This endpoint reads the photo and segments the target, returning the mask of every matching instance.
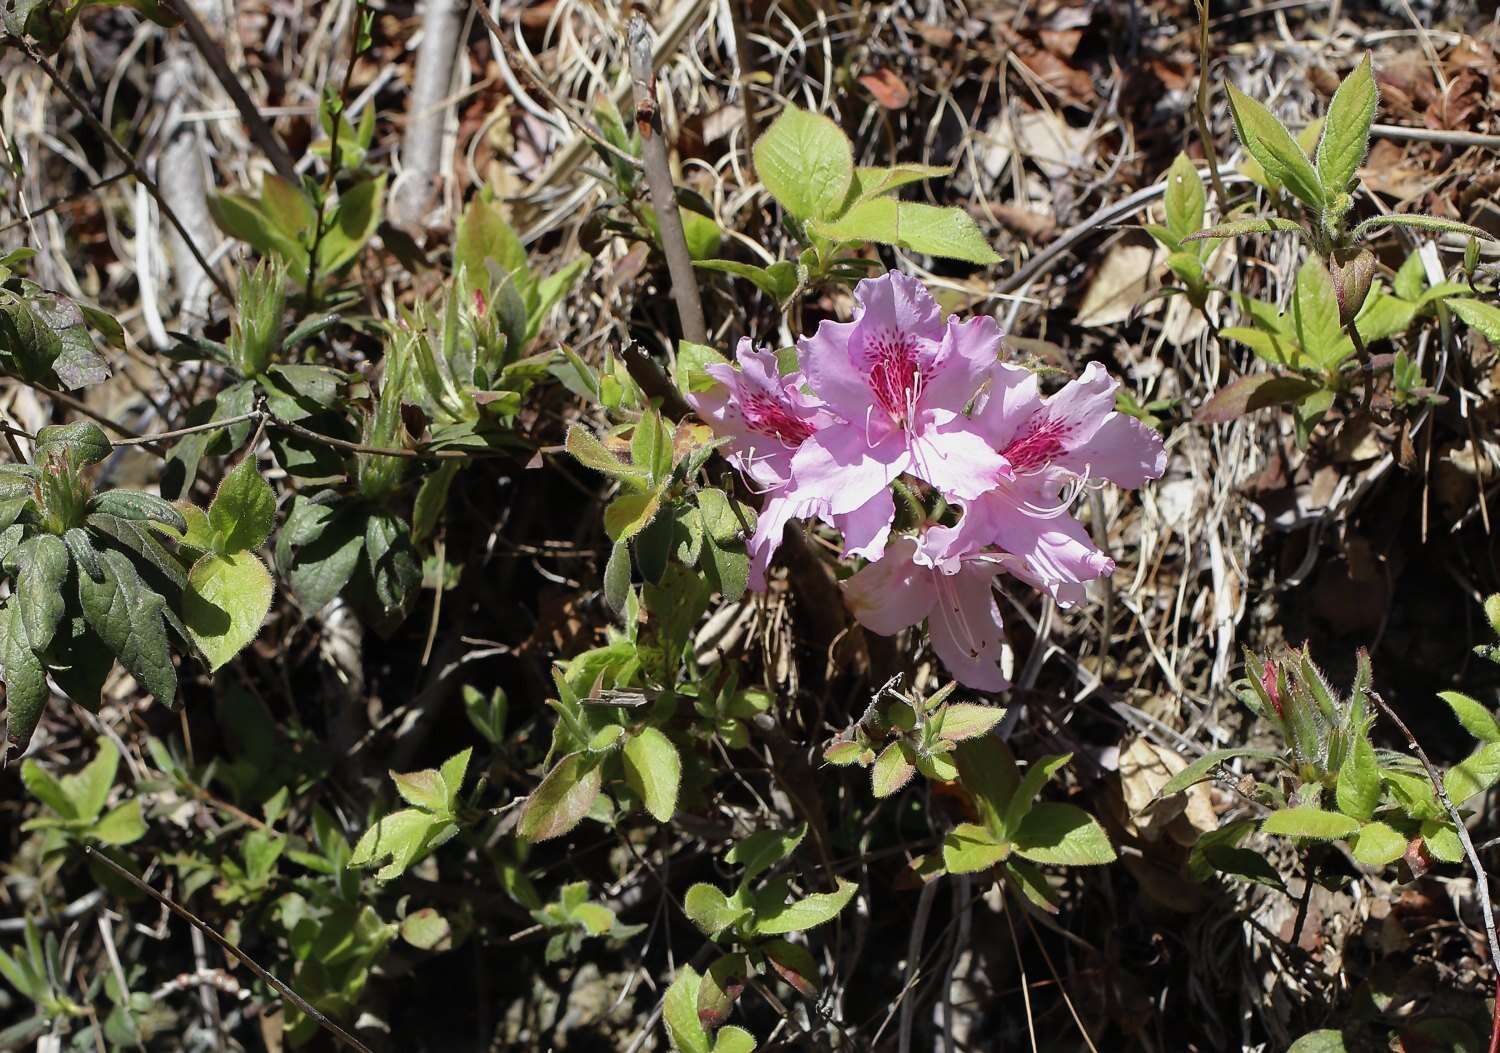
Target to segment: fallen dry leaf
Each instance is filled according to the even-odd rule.
[[[895,73],[888,69],[880,69],[858,77],[859,83],[865,87],[882,107],[894,110],[904,108],[910,100],[911,93],[904,81]]]

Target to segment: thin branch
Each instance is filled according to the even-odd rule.
[[[170,5],[182,20],[184,28],[192,42],[232,101],[254,140],[264,153],[280,177],[295,185],[298,181],[295,166],[284,145],[261,113],[228,63],[223,50],[208,32],[194,10],[192,3],[185,0],[169,0]]]
[[[696,278],[680,217],[665,143],[657,110],[656,85],[649,30],[643,17],[632,16],[628,31],[630,63],[637,127],[641,137],[646,176],[664,254],[667,260],[672,294],[684,338],[694,343],[707,344],[708,335]]]
[[[62,93],[74,109],[106,147],[150,193],[163,214],[177,231],[199,265],[225,299],[233,301],[233,294],[225,280],[213,270],[200,249],[155,182],[94,114],[87,103],[62,76],[30,40],[23,37],[10,36],[26,53],[31,60]],[[137,231],[137,236],[144,236],[144,232]]]
[[[373,1053],[367,1046],[258,964],[248,955],[187,909],[151,886],[92,845],[85,845],[84,854],[102,863],[117,876],[173,912],[204,934],[223,950],[245,965],[254,975],[343,1043],[361,1053]]]
[[[474,5],[492,38],[496,58],[526,83],[525,87],[541,95],[555,109],[590,143],[637,170],[644,168],[642,160],[610,143],[593,124],[573,112],[570,106],[520,62],[516,58],[505,38],[501,28],[482,0],[474,0]]]

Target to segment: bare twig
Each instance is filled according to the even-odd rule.
[[[698,286],[678,209],[666,147],[657,110],[656,82],[648,27],[643,17],[632,16],[629,28],[629,49],[637,128],[640,134],[647,181],[670,277],[671,291],[684,337],[693,343],[706,344],[708,337]]]
[[[194,914],[91,845],[84,847],[84,854],[98,861],[117,876],[182,918],[243,964],[256,976],[302,1012],[346,1045],[363,1053],[373,1053],[367,1046],[258,964],[249,956]]]
[[[397,227],[413,230],[421,226],[437,195],[442,148],[451,107],[450,93],[460,32],[465,22],[463,0],[428,0],[422,18],[422,40],[418,49],[401,148],[401,172],[391,190],[389,216]]]
[[[234,104],[251,135],[281,178],[296,184],[298,178],[294,164],[284,145],[248,94],[235,73],[229,66],[223,50],[208,32],[188,0],[169,0],[172,8],[180,17],[188,36]]]
[[[10,36],[34,63],[62,93],[80,117],[99,138],[106,149],[127,168],[136,180],[147,189],[164,215],[177,231],[202,269],[210,278],[221,295],[227,300],[233,300],[233,295],[224,279],[212,269],[206,258],[155,182],[94,114],[88,104],[35,46],[27,38]]]
[[[1219,210],[1224,211],[1227,199],[1219,172],[1216,148],[1207,117],[1210,105],[1209,92],[1209,36],[1210,27],[1209,10],[1211,0],[1195,0],[1199,21],[1199,60],[1198,81],[1194,112],[1195,120],[1204,151]]]

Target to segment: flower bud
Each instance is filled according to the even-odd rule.
[[[241,272],[238,288],[238,311],[233,323],[228,346],[231,362],[244,378],[259,376],[271,364],[272,356],[280,345],[285,304],[285,269],[281,263],[263,261],[251,273]]]
[[[1362,309],[1376,270],[1376,257],[1367,247],[1335,253],[1330,271],[1339,307],[1341,325],[1348,326]]]

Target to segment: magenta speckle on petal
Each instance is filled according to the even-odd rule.
[[[1044,418],[1010,443],[1003,452],[1015,472],[1024,473],[1044,466],[1067,448],[1067,441],[1071,428],[1068,422]]]
[[[908,417],[920,388],[921,372],[918,361],[917,344],[909,335],[886,329],[867,339],[862,350],[863,363],[869,371],[870,388],[881,406],[894,420],[903,420]]]

